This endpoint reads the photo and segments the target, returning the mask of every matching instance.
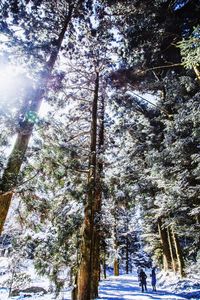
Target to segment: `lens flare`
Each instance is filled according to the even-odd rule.
[[[20,67],[16,66],[5,66],[1,68],[0,69],[0,106],[5,108],[9,108],[8,107],[13,109],[18,105],[21,100],[23,92],[25,89],[27,85],[27,78],[26,78],[24,70]]]

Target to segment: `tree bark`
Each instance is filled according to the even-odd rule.
[[[12,195],[16,186],[18,177],[22,163],[23,163],[28,144],[33,131],[34,123],[27,120],[25,120],[20,126],[15,144],[11,153],[9,157],[7,165],[1,179],[0,188],[0,235],[2,232],[3,228],[7,215],[10,206]],[[31,112],[37,114],[39,110],[43,97],[46,91],[48,81],[49,81],[52,70],[54,66],[59,53],[64,36],[73,13],[74,5],[70,5],[70,7],[62,29],[56,42],[54,46],[49,59],[45,65],[41,76],[38,80],[38,85],[34,93],[31,97],[30,101],[31,103],[26,113]]]
[[[94,243],[94,239],[93,235],[94,231],[94,213],[96,190],[96,158],[97,136],[97,114],[98,104],[99,82],[99,74],[96,70],[95,88],[92,109],[91,134],[90,156],[89,163],[88,189],[88,197],[84,212],[84,220],[82,230],[82,234],[81,255],[79,268],[78,272],[77,289],[77,300],[91,300],[91,286],[93,278],[92,277]]]
[[[129,272],[129,240],[127,235],[126,240],[126,274],[130,273]]]
[[[0,196],[0,233],[2,232],[4,223],[5,221],[5,219],[7,215],[7,213],[9,209],[13,193],[12,192],[9,192],[5,193],[1,195]]]
[[[93,260],[92,279],[91,294],[92,298],[97,298],[98,296],[98,290],[100,274],[100,243],[101,237],[100,235],[99,218],[101,210],[102,202],[102,188],[101,181],[103,169],[103,162],[101,158],[101,156],[97,163],[96,185],[95,203],[94,206],[94,216],[96,220],[94,224],[94,228],[93,235],[94,243]],[[104,115],[105,111],[104,104],[104,97],[102,97],[101,102],[101,107],[99,131],[98,138],[99,136],[98,143],[98,150],[99,154],[102,154],[104,142]]]
[[[106,249],[104,249],[103,254],[103,272],[104,278],[105,280],[107,276],[106,273]]]
[[[129,215],[127,212],[126,216],[125,229],[127,233],[126,236],[126,245],[125,249],[126,261],[126,274],[130,273],[129,272],[129,237],[128,233],[129,225]],[[127,203],[126,205],[126,210],[128,210]]]
[[[117,225],[116,214],[114,213],[115,222],[114,227],[114,248],[115,252],[114,263],[114,276],[119,276],[119,265],[118,252],[118,248],[117,233]]]
[[[114,276],[119,276],[119,260],[120,259],[116,258],[114,260]]]
[[[98,297],[98,287],[100,268],[100,238],[98,224],[94,224],[93,239],[93,244],[92,263],[92,267],[91,286],[91,298],[94,299]],[[95,201],[97,201],[97,205],[95,208],[95,212],[94,216],[100,211],[101,203],[101,195],[99,192],[101,191],[98,191],[98,193],[95,198],[96,198]]]
[[[167,229],[162,227],[162,222],[160,218],[158,220],[158,229],[161,241],[163,253],[163,264],[164,270],[168,270],[172,268],[171,257],[169,245],[168,240]]]
[[[184,261],[180,245],[178,238],[175,232],[173,227],[171,227],[172,237],[173,237],[174,245],[176,253],[178,266],[179,272],[182,278],[183,277],[185,276],[184,267]]]
[[[176,264],[176,256],[174,252],[173,245],[173,243],[170,229],[171,228],[167,227],[168,240],[170,251],[171,258],[173,271],[176,272],[177,269]]]

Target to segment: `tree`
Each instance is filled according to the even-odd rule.
[[[182,58],[182,65],[187,69],[193,69],[196,74],[197,77],[200,81],[200,74],[199,70],[200,60],[200,47],[199,36],[200,28],[198,25],[193,31],[189,38],[183,40],[177,43],[177,45],[180,49],[181,54]]]
[[[181,58],[175,47],[176,43],[181,40],[182,36],[188,36],[193,29],[198,23],[198,17],[199,9],[194,1],[185,2],[180,6],[177,0],[173,4],[169,1],[162,2],[157,0],[150,8],[146,2],[140,3],[136,1],[127,2],[128,6],[128,14],[124,15],[124,10],[123,3],[119,1],[117,6],[112,6],[111,9],[116,12],[119,30],[124,37],[124,46],[121,53],[122,58],[121,68],[111,74],[111,78],[115,87],[124,87],[131,92],[135,93],[136,89],[144,92],[153,91],[159,95],[160,100],[157,104],[158,109],[165,114],[152,113],[154,114],[145,113],[146,108],[140,110],[149,119],[151,136],[144,129],[142,143],[144,150],[143,154],[146,164],[145,168],[149,177],[154,179],[156,173],[165,176],[174,180],[177,168],[182,168],[179,158],[183,156],[174,149],[173,155],[178,155],[179,159],[172,162],[172,158],[169,154],[169,146],[166,133],[169,128],[173,128],[171,132],[171,138],[175,146],[175,140],[179,140],[181,144],[179,137],[175,138],[174,127],[171,127],[175,119],[184,120],[183,114],[180,116],[177,107],[184,110],[186,106],[185,102],[195,95],[197,86],[192,74],[185,72],[181,67]],[[163,245],[163,250],[168,258],[168,266],[172,268],[172,253],[175,253],[178,264],[180,273],[183,274],[183,258],[178,245],[181,240],[180,233],[174,237],[173,230],[178,231],[178,227],[180,212],[177,208],[176,203],[172,204],[170,195],[174,193],[176,187],[168,186],[166,181],[162,183],[156,179],[159,189],[163,189],[166,198],[162,202],[161,193],[159,199],[160,203],[158,205],[153,199],[156,195],[151,195],[152,200],[158,208],[158,222],[161,240]],[[196,151],[194,137],[188,130],[186,135],[192,139],[192,152]],[[162,161],[164,166],[157,169],[155,162],[159,156]],[[186,82],[183,76],[187,77],[189,83],[186,88]],[[194,52],[197,51],[198,47],[194,47]],[[176,227],[171,228],[175,221]],[[173,248],[170,255],[170,247]],[[181,170],[185,171],[185,167]]]
[[[7,214],[10,204],[11,199],[14,191],[13,190],[17,183],[17,180],[20,169],[23,162],[24,158],[37,116],[41,103],[46,91],[47,85],[58,56],[66,31],[73,16],[79,12],[83,5],[83,1],[78,1],[74,3],[66,3],[67,14],[61,16],[60,24],[59,28],[61,28],[56,37],[52,36],[49,45],[49,57],[39,74],[37,83],[35,89],[27,96],[23,105],[28,104],[25,110],[25,113],[22,109],[22,114],[19,125],[17,138],[13,149],[10,155],[8,160],[7,165],[2,176],[0,188],[1,192],[0,201],[1,201],[0,226],[0,232],[2,231],[3,227]],[[54,6],[50,5],[50,9],[54,9]],[[48,5],[45,7],[48,9]],[[28,35],[28,39],[30,38]]]

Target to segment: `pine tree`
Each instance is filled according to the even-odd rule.
[[[60,32],[57,32],[56,36],[50,36],[51,40],[49,42],[49,52],[48,50],[49,57],[43,66],[37,79],[37,83],[35,89],[28,95],[26,95],[24,106],[28,104],[25,109],[25,114],[22,110],[23,119],[21,118],[16,141],[12,152],[9,157],[6,167],[2,175],[1,184],[1,211],[0,218],[1,222],[0,231],[2,231],[3,227],[7,214],[10,204],[11,199],[13,194],[13,190],[16,185],[19,172],[24,159],[25,155],[32,132],[37,115],[39,109],[47,88],[47,84],[50,78],[52,71],[57,59],[65,34],[73,16],[79,12],[81,13],[81,9],[84,1],[78,1],[74,3],[66,3],[67,14],[61,15],[59,20],[60,24],[59,23]],[[53,8],[55,8],[55,4],[49,6],[48,3],[46,7],[48,13],[49,8],[51,13]],[[54,26],[58,25],[56,18]],[[29,34],[30,34],[31,29],[29,29]],[[66,9],[63,6],[62,9]],[[45,46],[45,50],[48,48]],[[29,36],[26,38],[30,39]],[[45,5],[43,8],[45,9]],[[59,13],[59,7],[58,10]]]
[[[184,114],[180,115],[178,110],[182,109],[185,110],[185,101],[195,95],[197,86],[192,74],[185,72],[181,67],[181,59],[180,54],[175,47],[176,42],[180,41],[182,37],[188,35],[198,23],[198,16],[199,9],[195,2],[186,2],[181,6],[176,2],[172,3],[168,1],[163,2],[157,1],[150,7],[144,2],[133,1],[128,3],[129,12],[123,20],[123,26],[121,22],[124,11],[123,5],[120,1],[117,7],[111,7],[118,14],[118,28],[124,36],[124,42],[125,46],[122,49],[122,66],[118,72],[111,73],[111,78],[115,87],[124,87],[131,92],[135,93],[134,89],[144,91],[153,91],[160,94],[160,102],[157,106],[162,114],[155,114],[151,115],[143,109],[143,112],[149,120],[150,130],[151,134],[149,137],[145,128],[142,143],[144,149],[143,156],[147,163],[144,167],[149,169],[147,174],[153,177],[155,173],[160,174],[162,179],[166,176],[169,180],[174,182],[175,175],[179,167],[186,172],[185,166],[179,165],[179,159],[174,162],[169,154],[169,141],[166,134],[168,127],[172,129],[171,133],[172,143],[175,147],[175,140],[178,140],[183,145],[179,137],[175,138],[175,134],[173,125],[179,114],[180,120],[184,121]],[[179,243],[181,242],[180,232],[178,228],[180,212],[177,208],[176,202],[170,201],[172,198],[177,199],[177,193],[175,191],[176,187],[169,186],[169,182],[156,180],[158,184],[160,196],[156,198],[161,201],[158,205],[158,222],[160,235],[163,246],[163,253],[166,258],[168,268],[172,266],[173,254],[174,252],[180,273],[183,274],[183,257],[180,251]],[[192,152],[196,152],[194,139],[192,136]],[[162,187],[165,197],[163,202],[159,189]],[[173,155],[183,155],[174,148]],[[163,166],[156,162],[158,157],[163,162]],[[184,198],[183,193],[180,199],[181,206]],[[191,133],[187,131],[186,135],[191,137]],[[190,83],[186,86],[186,77]],[[180,179],[185,177],[185,172],[182,178],[179,172]],[[173,234],[174,229],[178,235]],[[176,197],[171,195],[175,192]],[[126,23],[126,30],[123,29]],[[170,253],[170,248],[174,247]],[[155,203],[157,207],[156,201],[152,199]],[[194,47],[197,51],[198,47]],[[172,226],[175,222],[176,226]]]

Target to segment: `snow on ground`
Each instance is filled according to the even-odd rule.
[[[147,286],[149,291],[142,293],[138,285],[137,276],[133,275],[122,275],[118,277],[110,276],[107,280],[101,281],[100,285],[99,294],[99,300],[132,300],[160,300],[158,299],[165,300],[178,300],[189,299],[184,297],[183,297],[178,293],[169,292],[165,290],[158,288],[156,292],[153,292],[149,281]],[[23,295],[16,297],[12,297],[8,298],[8,294],[5,289],[0,289],[0,300],[8,300],[6,299],[15,300],[19,300],[23,299],[32,300],[51,300],[55,299],[60,300],[71,300],[71,295],[70,290],[61,293],[57,298],[52,294],[40,295],[29,297],[24,298]],[[189,298],[192,299],[200,299],[200,298]]]
[[[12,297],[8,297],[8,292],[5,291],[7,290],[0,289],[0,300],[20,300],[24,299],[29,300],[62,300],[71,300],[71,295],[70,291],[61,293],[56,299],[53,294],[39,295],[34,295],[30,297],[24,297],[22,293],[20,296]]]
[[[178,293],[178,292],[182,294],[180,295],[189,299],[200,299],[200,274],[199,270],[195,272],[190,270],[185,278],[181,278],[177,275],[175,276],[173,272],[165,272],[163,271],[158,274],[158,279],[160,288]]]
[[[191,287],[190,285],[188,289],[188,280],[184,279],[180,285],[180,279],[178,282],[177,277],[166,274],[162,274],[162,271],[158,276],[160,285],[158,284],[156,292],[153,292],[151,287],[150,280],[150,270],[145,270],[148,277],[147,284],[147,292],[142,293],[138,283],[137,274],[121,275],[117,277],[113,276],[110,276],[105,280],[100,281],[99,296],[98,300],[135,300],[176,300],[191,299],[196,300],[200,299],[200,286],[194,284],[192,287],[192,282],[190,281]],[[48,293],[44,295],[39,294],[30,296],[26,295],[26,298],[22,293],[20,296],[12,297],[8,298],[8,290],[3,286],[3,282],[5,278],[6,274],[0,274],[0,300],[20,300],[24,299],[29,300],[71,300],[71,293],[70,288],[67,288],[61,292],[59,296],[55,298],[55,295],[52,293]],[[49,289],[49,282],[47,278],[43,277],[38,277],[34,270],[31,262],[27,263],[29,267],[28,269],[32,276],[32,281],[31,286],[43,287],[47,292]],[[0,258],[0,269],[5,270],[7,262],[6,263],[6,258]],[[177,280],[174,284],[174,277]]]
[[[54,300],[52,299],[61,300],[70,300],[71,298],[71,292],[69,288],[67,288],[63,291],[61,292],[59,296],[55,298],[55,294],[51,293],[48,293],[44,295],[41,294],[35,295],[33,293],[31,297],[24,297],[23,293],[22,292],[20,296],[12,297],[8,297],[9,292],[7,288],[5,286],[5,281],[9,279],[11,275],[8,270],[9,266],[12,262],[11,258],[7,257],[0,257],[0,300],[18,300],[25,299],[30,300],[28,299],[35,300]],[[32,261],[27,259],[23,263],[23,268],[22,272],[24,272],[31,277],[31,281],[30,286],[33,287],[33,286],[38,287],[44,288],[47,291],[49,291],[51,284],[50,280],[45,276],[39,276],[36,272],[33,265]],[[21,286],[22,289],[29,287],[27,286]],[[32,293],[25,293],[30,295]]]
[[[160,299],[164,300],[170,299],[168,300],[188,299],[183,297],[182,297],[177,293],[168,292],[168,291],[159,288],[158,287],[156,292],[153,292],[151,287],[150,280],[149,278],[147,281],[147,292],[142,293],[140,288],[138,284],[138,281],[136,275],[132,274],[133,275],[122,275],[118,277],[111,276],[106,280],[101,282],[100,285],[99,300],[101,299],[108,300],[112,299],[113,300],[147,300]]]

